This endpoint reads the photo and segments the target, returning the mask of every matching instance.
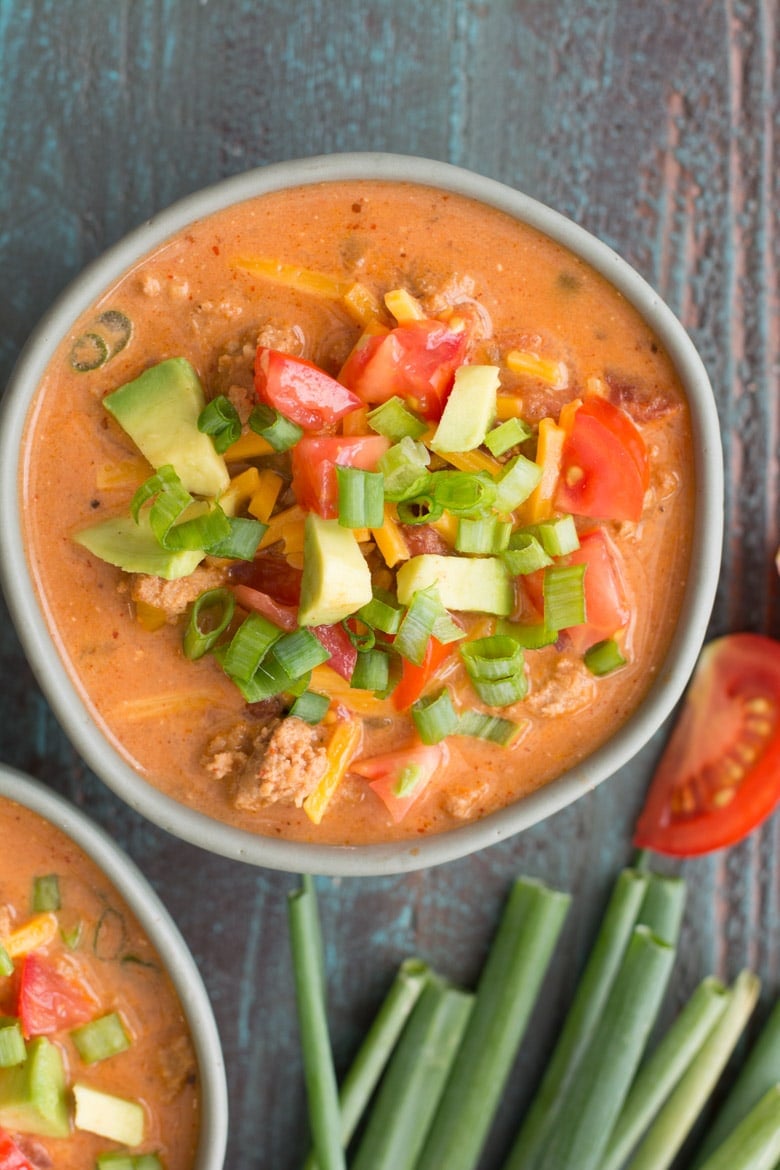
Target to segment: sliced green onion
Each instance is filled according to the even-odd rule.
[[[303,875],[301,888],[290,895],[288,909],[294,977],[309,1114],[315,1157],[319,1170],[346,1170],[346,1162],[341,1140],[341,1124],[337,1085],[327,1023],[321,934],[314,882],[310,875]]]
[[[470,678],[481,680],[492,680],[501,679],[522,670],[524,663],[523,648],[510,636],[497,634],[467,642],[459,647],[460,654]]]
[[[461,517],[458,522],[455,544],[456,550],[463,553],[482,554],[497,554],[508,548],[512,527],[511,522],[502,520],[495,516],[473,518]]]
[[[496,487],[494,481],[485,473],[477,473],[442,470],[433,473],[431,477],[431,490],[435,498],[442,508],[456,516],[482,515],[494,503],[496,496]]]
[[[494,456],[500,456],[512,447],[526,441],[531,435],[531,428],[519,418],[515,417],[507,420],[488,433],[484,440],[484,444]]]
[[[70,351],[69,361],[73,369],[78,372],[90,372],[102,366],[108,360],[109,350],[107,343],[102,336],[94,332],[86,332],[75,340]]]
[[[399,501],[397,505],[398,518],[401,523],[409,525],[419,525],[433,523],[443,515],[443,507],[434,497],[428,494],[421,494],[407,500]]]
[[[396,651],[415,665],[422,666],[430,637],[433,633],[437,621],[444,611],[435,584],[414,593],[410,604],[402,620],[393,644]]]
[[[24,1063],[27,1053],[20,1021],[12,1017],[0,1017],[0,1068],[9,1068]]]
[[[411,706],[411,714],[421,740],[428,745],[438,743],[447,736],[454,733],[458,726],[458,716],[453,705],[450,693],[446,687],[437,692],[420,699]]]
[[[388,654],[378,649],[369,649],[363,651],[359,651],[350,681],[350,687],[357,689],[382,692],[387,688],[390,678],[390,666]]]
[[[760,1100],[713,1153],[702,1166],[702,1170],[775,1170],[780,1158],[780,1085],[776,1084],[769,1088]]]
[[[528,574],[552,564],[552,559],[535,536],[526,532],[514,533],[510,538],[508,549],[503,553],[502,557],[511,574],[515,576]]]
[[[584,661],[587,668],[591,673],[597,676],[603,676],[625,665],[626,661],[615,639],[606,639],[595,644],[585,652]]]
[[[542,471],[539,465],[522,455],[517,455],[505,465],[497,484],[496,498],[493,505],[499,513],[509,513],[526,501],[541,479]]]
[[[164,1170],[163,1165],[158,1156],[152,1153],[136,1154],[130,1154],[119,1151],[102,1154],[97,1157],[96,1164],[96,1170]]]
[[[571,899],[534,881],[519,878],[514,884],[478,984],[475,1002],[442,1098],[418,1162],[419,1167],[453,1170],[474,1170],[541,987]]]
[[[416,440],[421,438],[428,429],[428,423],[409,410],[401,398],[394,396],[386,401],[376,408],[368,413],[367,420],[370,427],[378,433],[390,438],[393,442],[397,442],[406,437]]]
[[[397,633],[403,617],[403,610],[393,603],[391,594],[383,596],[376,593],[371,601],[357,611],[357,617],[370,627],[387,634],[393,635]]]
[[[362,630],[354,630],[352,624],[355,621],[354,617],[350,617],[343,620],[341,624],[348,636],[351,643],[357,650],[362,651],[373,649],[376,642],[376,635],[373,629],[369,626]]]
[[[586,620],[586,613],[584,589],[584,576],[587,565],[581,564],[573,565],[554,565],[545,569],[543,586],[544,606],[544,622],[548,628],[560,630],[581,624]]]
[[[298,679],[329,659],[330,653],[313,633],[303,626],[284,635],[273,643],[272,655],[292,680]]]
[[[452,618],[449,612],[442,606],[441,613],[434,623],[433,634],[436,640],[446,645],[466,638],[466,630]]]
[[[192,661],[198,659],[209,651],[228,627],[233,617],[235,609],[235,597],[231,590],[224,588],[216,588],[205,592],[198,597],[192,606],[183,639],[183,648],[185,656]]]
[[[184,489],[180,479],[172,465],[167,464],[160,467],[155,474],[145,480],[134,493],[130,505],[131,514],[137,523],[141,507],[150,500],[168,495],[167,507],[170,513],[169,527],[193,501],[189,493]]]
[[[0,942],[0,976],[5,977],[11,975],[14,970],[14,964],[12,959],[5,947]]]
[[[528,690],[528,682],[525,672],[521,670],[514,674],[503,678],[493,680],[483,679],[471,679],[472,686],[479,698],[486,706],[495,707],[504,707],[513,705],[525,698]]]
[[[399,798],[403,798],[409,796],[417,787],[424,776],[423,771],[420,765],[416,763],[408,763],[401,771],[394,784],[392,789],[393,795]]]
[[[71,1031],[71,1036],[81,1059],[86,1064],[95,1064],[129,1049],[131,1042],[120,1017],[115,1011],[89,1022]]]
[[[72,950],[77,949],[83,936],[84,928],[84,923],[80,920],[71,929],[61,929],[60,934],[65,946]],[[0,974],[4,973],[0,971]]]
[[[202,503],[193,505],[193,499],[183,487],[179,478],[172,465],[163,465],[137,489],[131,501],[130,509],[134,520],[138,523],[141,506],[153,499],[149,514],[149,523],[155,538],[162,547],[170,551],[210,549],[229,537],[231,532],[230,522],[220,507]],[[193,516],[184,520],[179,519],[192,505]]]
[[[634,1148],[698,1053],[725,1008],[728,998],[726,988],[719,980],[709,977],[700,984],[668,1031],[638,1071],[611,1135],[600,1165],[600,1170],[620,1170]]]
[[[198,430],[211,436],[215,448],[218,453],[222,454],[240,437],[242,430],[241,420],[233,403],[224,395],[219,395],[210,401],[199,415],[197,422]]]
[[[248,703],[255,703],[283,694],[299,696],[305,692],[311,680],[310,672],[293,681],[277,660],[269,653],[258,666],[251,678],[245,680],[230,676]]]
[[[33,884],[32,909],[36,912],[58,911],[61,907],[61,899],[58,875],[54,874],[35,876]]]
[[[250,429],[261,436],[278,452],[286,451],[296,444],[304,434],[303,429],[269,405],[261,403],[254,407],[248,421]]]
[[[352,528],[380,528],[384,522],[384,478],[381,472],[373,472],[354,467],[336,465],[336,471],[338,486],[338,521],[341,526]]]
[[[122,311],[110,309],[101,312],[97,318],[97,323],[103,332],[104,337],[107,333],[110,344],[110,357],[114,356],[126,347],[133,334],[133,326],[131,320]]]
[[[229,533],[204,549],[208,554],[215,557],[253,561],[260,542],[268,529],[268,525],[257,520],[244,517],[226,517],[229,525]]]
[[[453,733],[461,736],[480,739],[498,744],[505,747],[512,747],[526,732],[529,725],[527,721],[519,723],[494,715],[490,715],[473,710],[467,710],[461,714],[457,727]]]
[[[598,932],[543,1078],[519,1131],[505,1170],[535,1170],[540,1165],[550,1134],[558,1124],[567,1089],[592,1039],[626,950],[648,885],[648,875],[632,869],[623,869],[615,883]]]
[[[427,467],[430,461],[430,455],[425,445],[407,436],[389,448],[378,462],[378,469],[384,477],[384,494],[386,499],[393,501],[400,501],[420,494],[424,489],[428,479]]]
[[[568,514],[557,518],[539,523],[533,531],[538,537],[545,551],[552,557],[564,556],[574,551],[580,547],[580,542],[573,516]]]
[[[389,1064],[351,1166],[353,1170],[414,1170],[430,1124],[439,1103],[474,1001],[473,995],[450,987],[439,978],[431,977],[416,1004]]]
[[[547,626],[544,622],[525,624],[501,620],[497,627],[497,633],[507,633],[525,649],[539,649],[555,643],[558,638],[558,631]]]
[[[320,724],[330,706],[330,700],[327,695],[314,691],[306,690],[296,698],[289,711],[290,715],[299,718],[312,725]]]
[[[281,637],[282,631],[260,613],[250,613],[235,632],[222,661],[223,669],[233,680],[247,682],[252,678],[270,647]]]

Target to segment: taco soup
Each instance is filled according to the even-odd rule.
[[[635,710],[664,664],[685,588],[693,522],[694,478],[689,410],[673,364],[638,313],[607,281],[561,245],[501,212],[452,193],[413,184],[360,181],[323,183],[259,196],[198,221],[138,263],[77,321],[49,364],[28,420],[21,475],[26,543],[35,586],[64,662],[103,733],[143,777],[177,801],[253,833],[321,843],[363,844],[441,832],[519,801],[604,744]]]
[[[0,975],[0,1163],[26,1170],[82,1170],[140,1166],[144,1170],[192,1170],[198,1139],[200,1106],[196,1059],[181,1006],[158,955],[119,893],[96,865],[72,840],[29,808],[3,797],[0,803]]]

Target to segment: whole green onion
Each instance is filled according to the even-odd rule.
[[[775,1084],[768,1089],[765,1094],[733,1131],[702,1165],[702,1170],[775,1170],[780,1160],[780,1084]]]

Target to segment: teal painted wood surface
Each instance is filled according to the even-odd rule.
[[[780,146],[778,10],[774,0],[641,0],[631,5],[612,0],[474,0],[309,2],[226,0],[0,0],[0,385],[31,327],[61,289],[88,261],[155,210],[224,176],[280,159],[341,150],[382,149],[448,160],[505,181],[570,215],[621,252],[663,295],[691,332],[713,379],[727,447],[726,544],[712,633],[748,628],[780,636],[780,594],[772,557],[780,538],[778,475],[780,325],[778,298]],[[227,1165],[233,1170],[296,1167],[306,1146],[304,1105],[285,928],[285,895],[293,879],[202,854],[140,820],[91,776],[64,738],[38,690],[3,611],[0,627],[0,757],[62,790],[109,829],[148,873],[191,944],[213,998],[226,1050],[233,1112]],[[497,1168],[566,1002],[614,871],[629,857],[630,830],[663,738],[660,734],[631,766],[557,816],[516,839],[437,870],[398,878],[320,883],[337,1063],[343,1069],[401,957],[416,950],[457,981],[474,980],[511,878],[519,870],[578,893],[559,954],[481,1167]],[[678,867],[691,881],[684,940],[667,1015],[707,970],[731,977],[746,963],[761,973],[767,994],[780,992],[780,818],[776,817],[734,851]]]

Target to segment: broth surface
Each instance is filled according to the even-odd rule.
[[[689,412],[673,365],[639,315],[609,283],[560,245],[497,211],[456,195],[413,185],[355,181],[316,185],[259,197],[198,222],[136,265],[79,320],[51,362],[31,411],[22,465],[22,492],[27,548],[35,585],[61,654],[88,708],[112,743],[152,785],[207,814],[252,832],[329,843],[357,844],[437,832],[497,810],[544,784],[603,744],[636,708],[660,669],[674,629],[686,579],[695,499]],[[361,331],[339,301],[266,279],[236,262],[255,257],[312,270],[344,282],[359,281],[377,296],[401,286],[434,303],[438,295],[468,305],[489,327],[480,360],[495,360],[515,348],[540,352],[566,365],[569,385],[558,396],[535,378],[514,377],[504,389],[521,396],[525,416],[535,422],[604,377],[621,402],[629,402],[650,454],[650,486],[640,522],[604,525],[622,554],[632,613],[627,639],[631,657],[625,667],[600,679],[560,673],[555,647],[528,652],[532,692],[514,713],[529,726],[512,750],[460,737],[451,741],[449,765],[397,826],[363,779],[347,775],[320,825],[313,825],[301,809],[278,803],[252,813],[235,808],[230,788],[200,766],[205,741],[242,718],[244,699],[211,659],[188,662],[181,652],[181,624],[149,632],[138,624],[123,575],[73,543],[71,534],[92,520],[125,510],[134,489],[150,471],[101,405],[102,396],[162,359],[184,355],[195,366],[210,393],[220,384],[219,355],[230,355],[268,326],[296,333],[306,357],[336,374]],[[75,372],[69,360],[73,344],[105,310],[119,310],[133,322],[132,340],[105,365],[88,373]],[[378,754],[408,740],[412,723],[385,702],[366,721],[363,754]],[[458,665],[448,675],[458,694],[465,684]]]

